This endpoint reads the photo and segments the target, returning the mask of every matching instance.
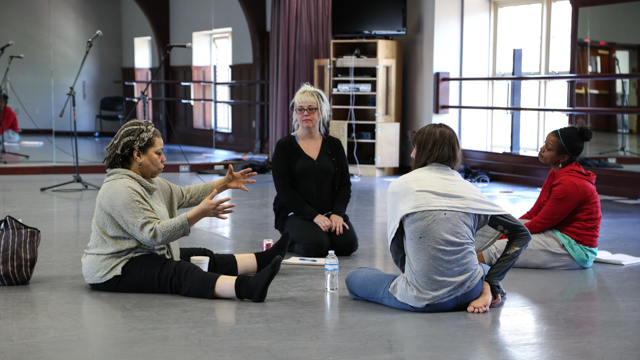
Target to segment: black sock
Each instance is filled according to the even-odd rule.
[[[271,263],[272,260],[278,255],[284,258],[288,249],[289,241],[289,233],[285,232],[277,242],[269,249],[265,251],[259,252],[254,254],[256,258],[257,266],[257,271],[260,271]]]
[[[278,255],[272,260],[270,264],[261,271],[257,273],[249,275],[239,275],[236,280],[235,287],[236,297],[241,300],[248,299],[254,302],[263,302],[266,298],[268,289],[270,284],[278,272],[280,268],[282,257]]]

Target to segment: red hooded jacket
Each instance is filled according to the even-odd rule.
[[[5,105],[3,117],[4,115],[3,124],[3,128],[1,123],[0,126],[0,131],[3,132],[7,129],[11,129],[15,132],[18,133],[19,131],[17,118],[15,114],[11,108]]]
[[[552,169],[549,173],[536,202],[532,208],[520,218],[530,220],[525,225],[532,234],[538,233],[552,228],[561,232],[581,245],[591,247],[597,247],[601,220],[602,216],[599,198],[594,184],[596,177],[592,172],[584,170],[580,164],[574,162],[556,172]]]

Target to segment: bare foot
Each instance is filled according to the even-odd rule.
[[[467,309],[468,313],[482,313],[487,312],[492,304],[492,296],[489,284],[484,281],[482,290],[480,296],[475,300],[470,303]]]

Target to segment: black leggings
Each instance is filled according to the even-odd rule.
[[[116,276],[106,282],[89,285],[96,290],[114,292],[179,294],[184,296],[213,299],[216,281],[220,275],[238,276],[238,270],[237,263],[233,254],[215,254],[206,248],[180,248],[180,262],[160,255],[154,254],[139,255],[129,260],[123,267],[121,275]],[[196,265],[190,263],[190,256],[206,256],[210,257],[208,272],[203,271]]]
[[[285,222],[283,232],[289,232],[290,237],[289,250],[290,251],[303,256],[316,257],[325,257],[329,250],[334,250],[336,255],[342,256],[346,256],[350,255],[358,249],[358,239],[354,227],[348,219],[344,222],[349,226],[349,230],[343,229],[342,235],[336,235],[334,231],[330,233],[325,232],[316,224],[312,221],[303,219],[292,214]]]

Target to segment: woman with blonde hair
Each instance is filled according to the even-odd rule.
[[[275,228],[282,233],[288,232],[290,236],[289,250],[304,256],[324,257],[330,250],[334,250],[336,255],[350,255],[358,249],[358,238],[346,212],[351,193],[351,184],[345,151],[340,140],[327,134],[330,117],[330,106],[325,94],[307,83],[300,88],[292,101],[293,133],[280,139],[276,145],[272,160],[272,172],[277,193],[273,205],[275,216]]]

